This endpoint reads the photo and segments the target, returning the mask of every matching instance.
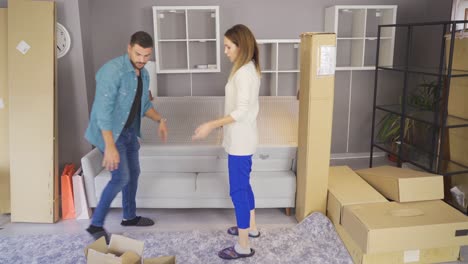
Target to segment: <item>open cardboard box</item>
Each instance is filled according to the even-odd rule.
[[[144,246],[144,242],[142,241],[136,240],[119,235],[112,235],[109,245],[107,245],[104,237],[102,237],[86,247],[84,251],[87,259],[87,264],[137,264],[142,263],[142,257]],[[143,264],[176,264],[175,256],[165,256],[161,257],[147,259],[143,259]]]

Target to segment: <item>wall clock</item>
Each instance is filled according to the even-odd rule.
[[[71,40],[70,35],[67,29],[61,24],[57,22],[56,31],[56,42],[57,58],[60,58],[67,54],[70,48],[71,44]]]

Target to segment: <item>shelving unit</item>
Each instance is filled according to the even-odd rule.
[[[155,47],[157,53],[156,68],[156,73],[197,73],[220,72],[219,14],[219,6],[153,6],[153,19],[154,25]]]
[[[279,96],[295,94],[297,92],[299,79],[299,49],[300,39],[262,39],[257,41],[259,47],[260,57],[260,63],[262,70],[262,79],[260,91],[261,95]]]
[[[326,8],[325,19],[325,32],[333,32],[337,34],[337,64],[336,70],[371,70],[375,69],[375,62],[377,42],[377,26],[384,24],[392,24],[396,23],[396,19],[397,5],[339,5]],[[395,30],[391,28],[387,28],[382,31],[380,36],[381,46],[379,52],[380,65],[392,65],[395,34]]]
[[[457,24],[464,23],[468,21],[450,21],[444,22],[384,25],[379,25],[377,34],[376,61],[371,145],[370,154],[370,168],[373,164],[373,152],[375,148],[395,156],[398,166],[406,162],[427,171],[445,176],[444,181],[445,189],[445,200],[466,214],[466,208],[462,208],[455,203],[450,190],[454,185],[451,177],[458,175],[468,185],[468,155],[459,145],[468,147],[468,130],[462,130],[468,128],[468,114],[463,116],[450,109],[453,104],[453,86],[459,89],[468,88],[456,84],[463,83],[468,83],[468,63],[453,63],[466,61],[466,57],[460,56],[456,58],[454,54],[457,35],[455,31],[449,32],[450,28],[456,28]],[[441,46],[439,54],[424,54],[428,56],[434,56],[439,65],[421,67],[413,64],[410,60],[414,52],[411,48],[414,31],[422,28],[440,30],[441,34],[438,42]],[[380,59],[381,37],[383,32],[398,29],[406,30],[406,52],[404,65],[385,65]],[[393,92],[401,91],[401,96],[389,104],[388,98],[379,97],[379,88],[384,85],[378,81],[380,75],[391,72],[400,76],[403,81],[401,87]],[[466,95],[467,91],[459,91],[458,97]],[[466,50],[467,42],[458,50]],[[467,98],[461,100],[463,106]],[[418,89],[422,89],[423,93],[418,93]],[[426,103],[422,104],[423,98]]]

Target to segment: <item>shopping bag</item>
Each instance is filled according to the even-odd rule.
[[[73,196],[72,177],[75,172],[75,164],[66,164],[61,177],[61,191],[62,219],[71,219],[75,218],[75,210]]]
[[[76,219],[89,219],[91,215],[91,211],[89,207],[88,206],[84,185],[84,179],[82,175],[81,176],[82,170],[80,167],[73,176],[72,179],[73,188],[74,202]]]

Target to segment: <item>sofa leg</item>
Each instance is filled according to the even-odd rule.
[[[291,208],[285,208],[285,213],[287,216],[291,216]]]

